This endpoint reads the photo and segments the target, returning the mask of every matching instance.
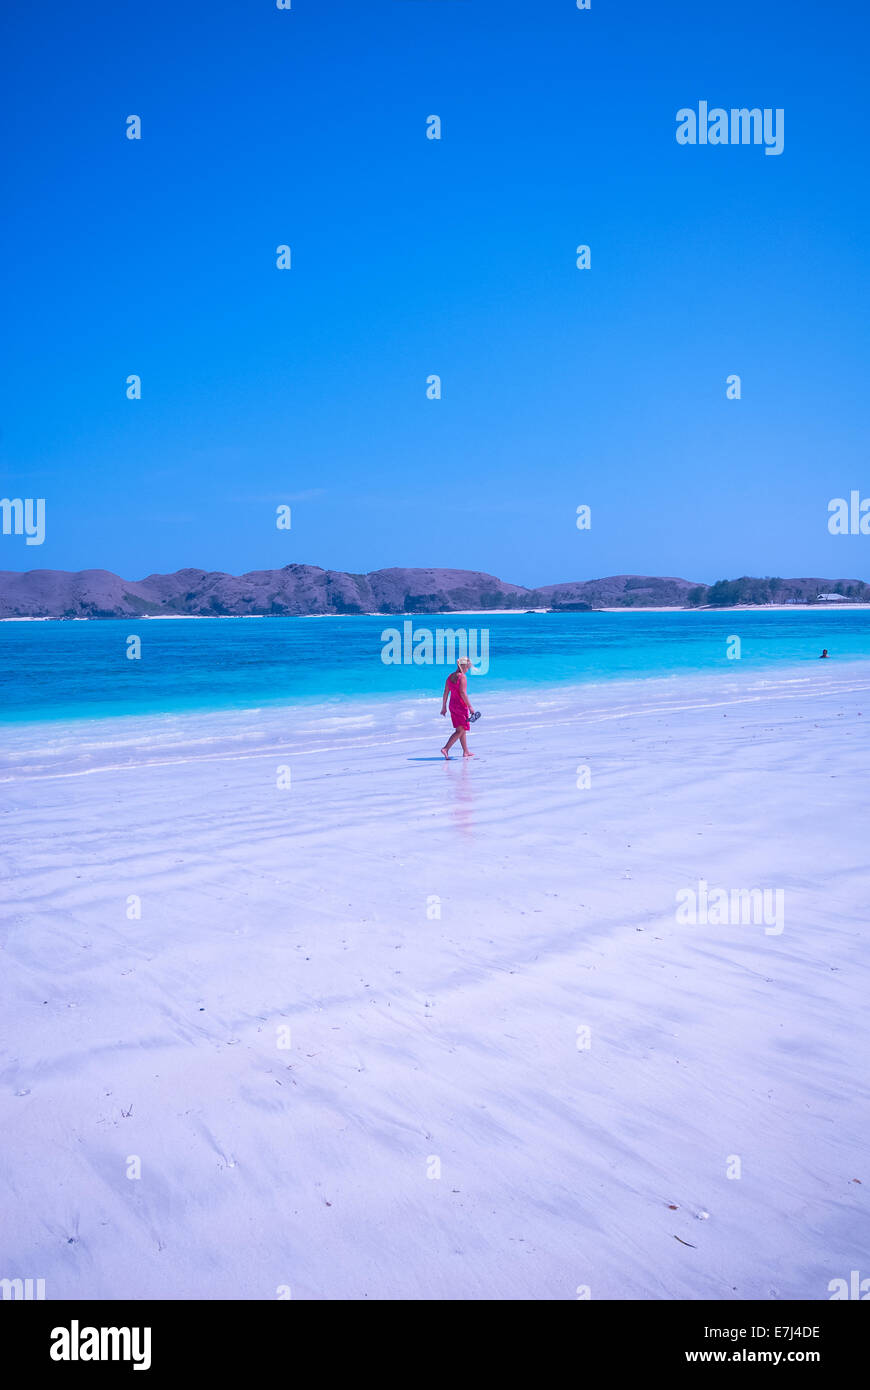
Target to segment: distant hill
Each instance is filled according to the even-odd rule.
[[[686,606],[689,593],[693,588],[702,587],[680,578],[665,578],[631,575],[619,575],[599,579],[546,586],[536,591],[547,605],[557,608],[583,601],[593,607],[634,606]]]
[[[860,580],[743,578],[707,586],[679,578],[623,575],[529,589],[478,571],[394,568],[356,575],[307,565],[288,565],[281,569],[254,571],[238,576],[192,568],[131,582],[105,570],[0,572],[0,617],[112,618],[148,615],[291,615],[384,613],[393,614],[545,608],[557,611],[583,611],[603,607],[661,607],[731,606],[736,603],[814,602],[818,594],[836,592],[855,600],[870,600],[870,588]]]
[[[703,596],[696,598],[693,594],[689,596],[690,604],[697,602],[713,606],[733,606],[737,604],[757,604],[799,602],[814,603],[820,594],[837,594],[843,599],[861,602],[870,601],[870,586],[859,580],[835,580],[820,578],[756,578],[745,576],[735,580],[722,580],[704,589]]]

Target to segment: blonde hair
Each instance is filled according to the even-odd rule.
[[[472,667],[472,660],[468,657],[460,657],[457,662],[458,669],[464,672]]]

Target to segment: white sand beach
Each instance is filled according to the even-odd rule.
[[[438,699],[9,729],[1,764],[5,882],[0,966],[0,1183],[4,1190],[0,1277],[43,1278],[50,1298],[357,1299],[577,1299],[829,1299],[829,1281],[869,1270],[867,1142],[870,974],[866,800],[870,675],[865,665],[808,664],[777,676],[648,681],[475,698],[485,712],[470,739],[478,758],[443,764]],[[783,927],[677,923],[676,894],[705,880],[711,888],[783,890]]]

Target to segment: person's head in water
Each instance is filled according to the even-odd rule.
[[[822,653],[821,654],[820,659],[829,657],[828,656],[828,649],[823,649]]]

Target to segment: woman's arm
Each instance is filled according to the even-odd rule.
[[[473,708],[468,698],[467,689],[467,682],[465,674],[463,672],[460,676],[459,686],[461,696],[464,701],[469,713],[474,713]]]
[[[441,714],[442,716],[446,715],[446,710],[448,697],[449,683],[449,677],[445,682],[445,684],[442,699],[442,705]]]

